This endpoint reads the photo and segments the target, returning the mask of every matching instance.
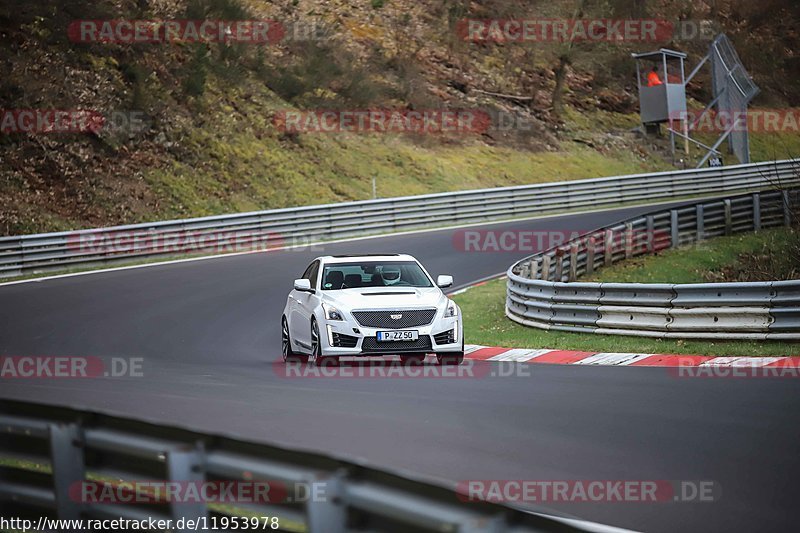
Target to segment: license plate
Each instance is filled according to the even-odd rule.
[[[394,331],[377,331],[377,340],[381,342],[388,341],[413,341],[418,340],[418,330],[398,330]]]

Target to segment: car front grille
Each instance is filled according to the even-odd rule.
[[[365,337],[362,342],[362,352],[377,353],[384,353],[391,354],[407,352],[427,352],[432,349],[431,338],[427,335],[421,335],[416,341],[400,341],[378,342],[375,337]]]
[[[427,325],[432,322],[436,314],[436,308],[430,309],[399,310],[391,311],[353,311],[352,314],[361,326],[375,328],[400,329]]]

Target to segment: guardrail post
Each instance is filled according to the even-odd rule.
[[[347,523],[346,486],[343,472],[338,472],[332,476],[313,482],[324,486],[324,496],[320,495],[314,496],[313,491],[306,503],[306,514],[308,522],[308,531],[312,532],[321,531],[336,533],[344,533],[347,529]]]
[[[556,251],[555,280],[557,282],[563,282],[563,273],[564,253],[564,249],[559,247]]]
[[[753,214],[753,228],[757,233],[761,228],[761,221],[760,198],[760,194],[755,192],[752,196]]]
[[[512,190],[511,192],[510,190],[510,196],[509,200],[511,204],[511,210],[512,216],[516,217],[518,209],[517,208],[517,191]]]
[[[545,254],[542,258],[542,267],[541,279],[545,281],[549,281],[550,277],[550,271],[551,259],[550,255]]]
[[[572,282],[576,281],[577,277],[578,246],[578,243],[572,243],[570,250],[570,257],[569,270],[568,281]]]
[[[594,236],[588,238],[587,250],[586,269],[586,274],[588,275],[592,274],[594,270],[595,252],[596,240]]]
[[[605,231],[604,240],[604,266],[611,266],[613,263],[613,230],[609,229]]]
[[[625,224],[626,227],[625,232],[625,258],[629,260],[632,256],[632,252],[633,242],[632,244],[633,236],[633,228],[631,222]]]
[[[75,424],[50,424],[49,428],[50,436],[50,451],[53,485],[57,514],[59,519],[79,519],[83,505],[73,500],[70,495],[70,490],[73,485],[85,481],[85,471],[83,451],[83,439],[81,429]],[[77,493],[82,495],[82,490]]]
[[[730,235],[732,231],[732,220],[731,203],[730,199],[723,200],[724,208],[725,235]]]
[[[540,262],[538,258],[534,258],[530,263],[530,279],[537,279],[539,268],[539,264]]]
[[[789,191],[785,189],[782,193],[782,197],[784,220],[784,225],[788,227],[791,225],[791,215],[790,204]]]
[[[697,233],[696,240],[700,241],[704,240],[705,236],[704,223],[705,223],[704,216],[704,208],[703,204],[697,204],[696,209],[696,219]]]
[[[184,449],[173,449],[166,452],[167,480],[171,482],[184,483],[202,483],[205,479],[205,471],[202,450],[195,447],[189,447]],[[176,501],[170,503],[170,511],[173,519],[177,520],[181,518],[195,520],[209,516],[205,502],[192,503]],[[193,529],[184,529],[178,531],[193,531]]]
[[[653,253],[655,249],[655,239],[654,222],[654,218],[651,214],[646,217],[646,226],[648,238],[647,250],[649,253]]]
[[[670,212],[670,222],[671,248],[678,248],[680,239],[679,232],[679,215],[677,210],[673,209]]]
[[[26,253],[25,255],[26,249],[24,239],[20,236],[19,243],[19,275],[25,273],[26,269]],[[16,275],[15,273],[11,275]]]
[[[521,264],[521,269],[520,274],[523,278],[524,277],[530,278],[531,270],[531,261],[528,261]]]

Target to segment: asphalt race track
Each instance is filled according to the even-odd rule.
[[[453,274],[459,286],[503,271],[516,259],[529,253],[465,253],[454,249],[452,229],[323,245],[319,248],[244,255],[0,286],[0,355],[59,355],[143,358],[144,378],[0,380],[0,396],[93,409],[344,456],[451,482],[470,479],[607,480],[713,480],[722,488],[721,500],[709,503],[655,503],[551,504],[550,508],[589,520],[646,531],[787,531],[795,525],[789,512],[800,500],[798,446],[800,439],[800,381],[793,379],[679,379],[665,369],[528,365],[530,375],[468,379],[300,379],[281,376],[273,362],[280,359],[280,315],[293,279],[319,254],[405,252],[417,256],[432,274]],[[632,208],[617,211],[487,225],[483,229],[588,230],[652,208]]]

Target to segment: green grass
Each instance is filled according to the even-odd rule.
[[[769,341],[707,341],[672,339],[665,340],[626,336],[587,334],[547,331],[520,325],[504,317],[506,282],[503,278],[472,289],[454,298],[463,309],[466,343],[517,348],[558,349],[600,352],[618,352],[740,356],[771,355],[800,355],[800,343]],[[761,232],[719,238],[686,248],[664,251],[660,255],[634,259],[598,271],[588,281],[606,282],[677,283],[708,282],[710,274],[741,264],[743,255],[758,253],[767,248],[772,255],[769,262],[774,274],[795,269],[789,250],[797,247],[797,231],[787,228],[779,228]]]
[[[366,199],[372,198],[372,179],[376,180],[378,197],[382,198],[481,188],[561,181],[664,170],[669,167],[665,161],[646,159],[623,146],[609,146],[600,150],[572,141],[571,137],[584,138],[596,133],[597,126],[573,110],[567,118],[571,134],[551,150],[538,151],[486,145],[477,137],[466,135],[452,139],[373,134],[339,134],[309,133],[287,138],[272,125],[272,115],[292,107],[268,91],[247,82],[243,86],[231,87],[212,77],[202,99],[195,104],[202,123],[186,127],[175,147],[180,156],[159,167],[144,170],[144,180],[161,200],[158,217],[195,216]],[[625,131],[633,125],[632,116],[598,112],[596,118],[604,127]]]
[[[794,132],[773,132],[753,131],[749,136],[751,162],[759,162],[789,159],[800,157],[800,135]],[[718,134],[704,133],[694,133],[692,137],[710,146],[717,140]],[[727,140],[719,148],[723,155],[725,165],[734,165],[739,163],[735,156],[727,152],[728,146]],[[690,150],[693,158],[698,161],[706,153],[704,149],[691,145]],[[683,147],[683,140],[676,140],[679,158]]]
[[[785,132],[783,133],[751,133],[750,138],[751,161],[756,162],[789,159],[800,157],[800,136],[796,133]],[[731,159],[731,163],[735,163],[735,159]],[[728,156],[729,159],[734,156]]]
[[[321,135],[303,137],[304,149],[284,148],[265,141],[248,148],[246,140],[234,138],[228,143],[219,143],[209,136],[199,140],[197,150],[211,155],[209,162],[200,169],[178,164],[150,172],[148,179],[154,188],[170,199],[171,215],[186,216],[201,216],[218,213],[238,212],[270,207],[288,207],[368,199],[372,198],[372,178],[376,180],[377,196],[383,198],[493,187],[573,180],[656,170],[622,157],[607,157],[584,146],[572,145],[568,151],[532,153],[485,146],[433,147],[416,146],[399,139],[381,139],[374,136],[352,136],[335,139]],[[230,146],[238,146],[238,150],[231,153]],[[264,151],[260,157],[253,154],[257,151]]]
[[[0,467],[6,467],[32,471],[46,474],[51,473],[51,467],[49,464],[45,464],[29,460],[9,457],[4,457],[0,456]]]
[[[800,355],[800,344],[771,341],[702,341],[673,339],[664,340],[612,335],[585,334],[547,331],[520,325],[505,316],[506,279],[499,279],[471,289],[453,298],[462,309],[466,344],[516,348],[574,350],[578,351],[729,356],[777,356]]]
[[[634,283],[703,283],[717,281],[721,272],[738,264],[743,254],[765,253],[765,260],[773,279],[792,276],[792,270],[798,268],[793,262],[792,250],[798,248],[798,231],[788,228],[778,228],[755,233],[749,233],[716,238],[683,248],[663,251],[658,255],[648,256],[632,259],[597,271],[591,276],[580,281]],[[720,281],[735,281],[726,279]]]

